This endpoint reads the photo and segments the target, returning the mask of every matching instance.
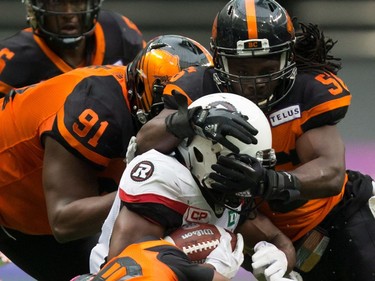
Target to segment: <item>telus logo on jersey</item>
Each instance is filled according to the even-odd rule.
[[[154,165],[149,161],[142,161],[139,163],[132,169],[131,174],[131,179],[138,182],[147,180],[147,179],[151,177],[154,171]]]
[[[301,118],[301,113],[300,106],[298,105],[294,105],[277,111],[271,114],[270,113],[269,119],[272,126],[274,127],[292,120],[296,119]]]

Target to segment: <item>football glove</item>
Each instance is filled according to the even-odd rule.
[[[234,251],[232,251],[231,240],[231,235],[225,232],[220,238],[220,242],[216,248],[206,257],[205,263],[210,264],[215,267],[216,271],[230,279],[234,277],[237,273],[244,259],[243,251],[244,243],[242,235],[238,233],[237,236],[237,243]]]
[[[267,281],[292,280],[290,279],[282,279],[286,272],[288,263],[286,256],[284,252],[280,250],[274,245],[265,241],[261,241],[256,244],[254,248],[254,253],[252,257],[252,262],[253,272],[254,276],[258,278],[264,275]]]
[[[247,155],[237,154],[233,154],[226,156],[219,156],[217,163],[211,166],[215,172],[210,173],[209,177],[214,181],[210,186],[215,190],[227,193],[235,193],[250,190],[252,196],[261,197],[267,200],[279,200],[284,202],[288,202],[297,199],[300,194],[300,181],[293,175],[286,172],[277,172],[271,169],[264,168],[260,162],[255,158]]]
[[[193,137],[195,134],[211,140],[216,141],[233,152],[239,153],[238,147],[228,140],[225,136],[231,136],[247,144],[256,144],[257,140],[255,136],[258,132],[255,128],[246,121],[247,117],[237,112],[233,112],[223,108],[211,108],[203,109],[199,106],[188,109],[187,100],[185,96],[175,91],[173,94],[178,105],[178,111],[168,116],[165,121],[167,131],[171,133],[175,136],[180,139]]]

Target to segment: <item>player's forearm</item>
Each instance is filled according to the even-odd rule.
[[[336,126],[323,126],[321,127],[309,130],[297,139],[296,144],[296,150],[298,157],[302,164],[296,169],[288,171],[298,178],[301,184],[300,192],[302,198],[308,199],[323,198],[337,195],[342,190],[342,186],[345,178],[345,145]]]
[[[66,242],[94,235],[100,231],[103,223],[109,212],[117,192],[113,192],[106,195],[89,197],[74,201],[66,205],[62,208],[59,211],[55,216],[54,220],[50,222],[53,233],[56,239],[60,242]]]
[[[300,180],[301,186],[301,197],[307,199],[312,199],[328,197],[337,195],[341,190],[344,182],[345,176],[345,168],[344,161],[340,162],[338,161],[334,163],[330,164],[331,163],[330,159],[326,159],[322,157],[320,157],[301,166],[295,170],[290,172],[294,175]]]
[[[242,233],[244,239],[245,245],[245,249],[250,253],[252,252],[252,248],[260,241],[266,241],[275,245],[279,249],[284,252],[287,258],[288,262],[288,270],[290,270],[294,267],[296,260],[296,256],[294,247],[292,241],[285,235],[265,216],[259,212],[254,219],[249,219],[247,220],[236,228],[236,232]]]
[[[140,130],[137,135],[137,154],[141,154],[151,149],[155,149],[160,152],[167,154],[169,154],[179,143],[181,141],[166,130],[165,121],[165,117],[172,113],[176,110],[163,110],[159,115],[155,117],[144,125]]]

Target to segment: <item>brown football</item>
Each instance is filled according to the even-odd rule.
[[[189,258],[192,262],[197,263],[204,263],[206,257],[210,254],[212,250],[216,248],[220,241],[220,238],[223,233],[226,232],[230,233],[232,237],[231,243],[233,251],[235,247],[237,242],[237,236],[233,233],[224,229],[224,228],[211,224],[199,223],[195,223],[191,224],[184,225],[179,228],[164,238],[166,240],[174,244],[184,252]]]

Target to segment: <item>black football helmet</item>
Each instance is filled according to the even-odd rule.
[[[185,68],[192,66],[208,66],[213,65],[212,57],[208,50],[199,43],[190,38],[178,35],[163,35],[150,40],[142,51],[140,51],[133,61],[127,66],[127,86],[129,99],[133,107],[133,113],[137,115],[138,121],[142,124],[158,114],[163,108],[162,94],[165,85],[169,80],[173,76]]]
[[[100,9],[103,0],[23,0],[26,6],[27,14],[27,19],[35,34],[44,38],[49,42],[57,43],[65,47],[74,46],[83,38],[92,34],[95,26]],[[72,18],[75,17],[79,20],[63,20]]]
[[[231,0],[217,15],[213,24],[211,42],[215,67],[218,73],[214,77],[217,83],[230,91],[247,97],[263,109],[272,107],[287,95],[294,83],[294,79],[297,71],[293,58],[293,46],[295,39],[295,33],[292,21],[284,8],[274,0]],[[265,73],[234,73],[230,66],[234,64],[258,64],[260,58],[277,60],[276,69]],[[253,89],[250,96],[244,94],[245,90]],[[258,88],[263,88],[262,92]]]

